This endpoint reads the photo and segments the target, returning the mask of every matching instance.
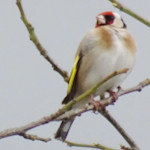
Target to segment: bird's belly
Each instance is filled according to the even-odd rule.
[[[82,81],[82,83],[80,90],[81,88],[82,93],[94,86],[99,82],[103,80],[109,75],[113,73],[115,71],[119,71],[123,69],[128,68],[129,69],[127,73],[118,75],[112,78],[99,87],[97,91],[96,90],[95,95],[103,94],[106,90],[112,89],[120,85],[121,83],[127,76],[131,71],[134,64],[134,57],[130,54],[128,50],[124,49],[116,49],[114,50],[105,52],[101,52],[101,53],[98,57],[92,56],[90,57],[95,57],[92,62],[88,62],[92,64],[90,68],[87,67],[85,70],[87,70],[87,73]],[[98,55],[96,50],[94,55]],[[83,88],[84,90],[83,92],[82,90]]]

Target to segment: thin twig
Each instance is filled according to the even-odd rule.
[[[111,115],[111,114],[108,113],[108,111],[102,111],[100,108],[99,112],[113,125],[122,136],[134,150],[139,150],[138,146],[136,144],[133,140],[126,132],[119,124]],[[142,89],[143,88],[146,86],[150,85],[150,79],[147,79],[141,82],[136,86],[132,88],[125,90],[121,90],[118,92],[118,96],[123,96],[121,95],[130,94],[128,93],[139,91],[139,93]]]
[[[119,146],[121,147],[121,150],[135,150],[132,148],[130,148],[123,145]]]
[[[99,111],[99,113],[100,113],[113,125],[122,136],[128,143],[131,147],[132,148],[134,149],[132,150],[139,150],[139,149],[135,142],[134,141],[126,132],[119,124],[108,112],[109,111]]]
[[[37,127],[41,125],[46,124],[52,121],[57,120],[58,116],[59,117],[67,111],[63,109],[65,108],[64,107],[60,109],[55,113],[49,116],[44,117],[36,121],[32,122],[20,127],[12,128],[7,129],[0,132],[0,139],[15,135],[19,135],[33,128]],[[146,86],[150,85],[150,79],[147,79],[145,80],[136,86],[135,87],[122,91],[120,95],[119,94],[118,92],[118,96],[122,96],[124,94],[128,93],[130,91],[131,94],[131,89],[134,91],[132,92],[139,91],[140,91],[140,89],[145,87]],[[95,106],[90,105],[89,108],[83,108],[82,110],[73,112],[71,115],[79,115],[79,113],[80,113],[91,110]],[[106,100],[111,101],[109,100],[113,98],[107,98],[109,99],[105,99],[104,101]],[[61,118],[61,120],[65,118],[67,117],[65,115],[64,118]]]
[[[117,71],[113,73],[97,84],[97,85],[90,89],[86,92],[85,92],[86,94],[83,93],[82,95],[76,98],[64,106],[55,113],[49,116],[41,118],[40,120],[32,122],[28,124],[21,127],[19,127],[8,129],[5,130],[0,132],[0,139],[3,138],[10,136],[17,135],[21,134],[31,129],[41,125],[43,124],[50,123],[48,122],[53,121],[60,116],[70,109],[76,102],[80,101],[84,98],[93,93],[97,90],[97,88],[110,79],[115,76],[119,74],[125,73],[127,70],[128,69],[124,69],[120,71]]]
[[[79,116],[83,113],[88,111],[93,110],[94,106],[92,105],[87,105],[82,108],[77,108],[76,110],[72,110],[65,112],[66,113],[56,118],[56,120],[61,120],[70,118],[74,116]],[[121,90],[117,93],[118,97],[131,93],[136,92],[141,92],[142,89],[147,86],[150,85],[150,79],[146,79],[144,80],[137,85],[131,88],[129,88],[125,90]],[[99,103],[101,103],[99,111],[104,110],[100,108],[103,108],[108,105],[112,104],[113,100],[113,97],[111,96],[109,97],[104,99]]]
[[[69,80],[68,75],[66,71],[62,70],[52,59],[48,54],[46,50],[42,45],[38,39],[37,36],[34,31],[34,27],[32,25],[28,20],[23,9],[21,0],[17,0],[16,3],[19,9],[21,15],[21,19],[26,27],[28,31],[30,36],[30,40],[34,43],[41,55],[44,56],[45,59],[52,65],[53,69],[59,73],[64,79],[67,83]]]
[[[133,140],[126,132],[119,124],[111,115],[111,114],[108,113],[108,111],[102,111],[100,108],[99,112],[113,125],[122,136],[128,143],[131,147],[132,148],[135,150],[139,150],[138,146],[136,144]],[[142,89],[143,88],[146,86],[150,85],[150,79],[145,79],[145,80],[141,82],[136,86],[132,88],[130,88],[126,90],[121,90],[118,92],[118,96],[120,96],[131,93],[132,92],[138,92],[136,91],[140,92]],[[112,99],[110,98],[112,97],[108,98],[108,99]]]
[[[83,147],[94,148],[104,150],[118,150],[116,149],[110,148],[100,144],[95,143],[91,144],[75,143],[76,142],[65,141],[65,143],[69,146]]]
[[[120,3],[116,0],[109,0],[113,5],[115,7],[129,15],[133,17],[142,23],[148,26],[149,28],[150,26],[150,22],[145,19],[142,17],[138,15],[134,12]]]
[[[109,111],[103,111],[100,107],[99,111],[117,130],[128,143],[131,147],[130,149],[135,150],[139,150],[139,149],[135,142],[134,141],[125,131],[119,124],[108,112]],[[140,92],[142,89],[143,88],[149,85],[150,85],[150,79],[145,79],[144,81],[140,82],[137,86],[130,88],[126,90],[121,90],[117,93],[119,97],[124,95],[127,94],[134,92]],[[83,108],[78,109],[78,111],[72,112],[71,111],[67,114],[66,112],[65,116],[66,114],[66,118],[71,118],[72,116],[81,115],[81,113],[91,110],[93,110],[94,106],[90,105],[91,106],[87,106]],[[108,105],[112,103],[113,98],[112,96],[110,97],[102,100],[104,101],[101,102],[101,106],[103,106],[103,107]],[[64,115],[63,118],[61,118],[62,116],[57,119],[64,119],[65,117]],[[124,149],[125,150],[125,146]]]
[[[131,93],[132,92],[136,92],[137,91],[141,92],[142,88],[143,88],[149,85],[150,83],[150,78],[148,78],[146,79],[138,84],[138,85],[132,88],[130,88],[126,90],[120,90],[118,94],[119,96]]]
[[[97,89],[106,82],[115,76],[120,75],[118,74],[122,74],[125,73],[129,70],[126,68],[119,71],[116,71],[109,75],[103,80],[98,83],[93,87],[88,90],[76,98],[72,100],[64,106],[65,111],[66,110],[69,110],[73,105],[79,101],[80,101],[89,96],[95,92],[96,92]]]
[[[19,135],[25,138],[26,139],[33,140],[31,141],[39,140],[37,141],[47,142],[51,141],[51,138],[46,138],[40,137],[36,135],[28,134],[24,132],[20,133]]]

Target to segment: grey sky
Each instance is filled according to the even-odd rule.
[[[20,19],[20,14],[16,5],[16,2],[11,0],[0,0],[0,74],[0,130],[25,124],[55,112],[61,105],[61,101],[66,93],[67,85],[59,74],[53,71],[51,66],[49,64],[39,53],[33,44],[29,39],[28,33],[24,25]],[[72,67],[75,52],[81,39],[88,30],[94,27],[96,15],[101,12],[110,10],[115,11],[120,13],[128,27],[128,29],[136,40],[138,49],[137,61],[134,69],[126,81],[122,85],[124,88],[133,86],[148,77],[150,77],[150,71],[149,67],[150,61],[150,29],[138,21],[114,8],[108,1],[104,0],[43,0],[24,0],[23,5],[28,18],[34,26],[39,39],[50,55],[58,65],[69,72]],[[150,116],[149,118],[150,110],[150,87],[146,87],[141,93],[135,93],[121,97],[114,106],[109,106],[108,109],[129,134],[136,142],[142,150],[149,150],[150,146]],[[79,142],[88,143],[97,142],[117,149],[120,144],[127,144],[118,133],[102,116],[93,114],[92,111],[77,118],[68,137],[68,140]],[[0,147],[4,150],[21,150],[34,149],[39,150],[62,149],[60,150],[78,149],[80,150],[84,148],[70,148],[58,141],[54,140],[46,144],[38,141],[34,142],[16,136],[0,140]],[[150,8],[149,10],[150,2],[146,0],[141,1],[137,0],[135,6],[135,1],[127,1],[126,5],[150,21]],[[53,137],[60,123],[56,122],[32,130],[30,133],[37,134],[44,137]]]

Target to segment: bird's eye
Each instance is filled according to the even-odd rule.
[[[106,22],[109,23],[113,21],[114,20],[114,16],[110,15],[106,15],[105,18],[106,18]]]

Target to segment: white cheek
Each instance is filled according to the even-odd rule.
[[[116,19],[117,19],[121,20],[121,16],[117,13],[113,12],[114,15]]]

